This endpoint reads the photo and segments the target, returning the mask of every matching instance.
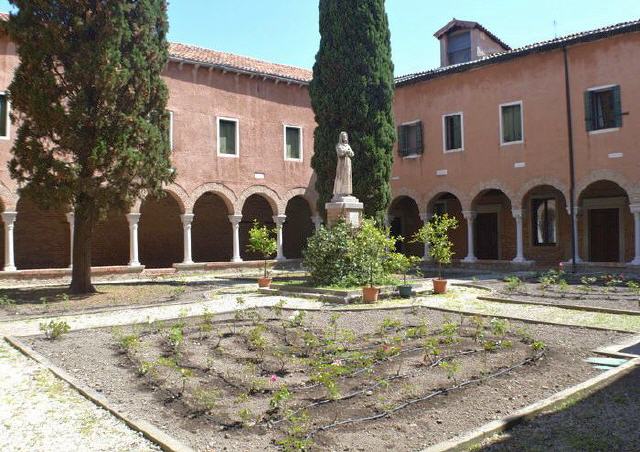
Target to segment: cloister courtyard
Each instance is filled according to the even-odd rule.
[[[634,449],[640,445],[640,437],[629,417],[640,400],[637,368],[640,337],[640,293],[634,275],[592,273],[576,275],[554,271],[503,273],[449,269],[449,292],[440,296],[431,292],[432,266],[424,266],[423,275],[409,277],[418,294],[404,299],[393,293],[374,304],[333,302],[311,287],[295,294],[286,287],[304,286],[307,274],[295,266],[274,263],[272,289],[257,289],[257,269],[98,277],[96,295],[68,296],[62,279],[5,281],[0,300],[1,370],[0,396],[5,407],[0,424],[0,447],[4,450],[80,450],[94,448],[98,437],[103,450],[298,450],[447,450],[454,447],[481,450]],[[499,421],[513,415],[511,421],[507,430]]]

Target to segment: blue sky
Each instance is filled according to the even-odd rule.
[[[397,76],[439,66],[439,46],[432,34],[452,18],[478,21],[512,47],[552,38],[555,34],[562,35],[629,20],[640,19],[640,0],[452,0],[441,2],[430,0],[386,0],[392,36],[392,47]],[[170,0],[171,40],[259,58],[280,63],[311,68],[319,42],[317,0]],[[0,10],[8,11],[8,1],[0,0]]]

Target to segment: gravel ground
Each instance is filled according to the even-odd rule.
[[[0,425],[0,450],[6,452],[29,451],[159,451],[160,449],[107,412],[97,407],[41,366],[27,358],[4,343],[0,343]]]
[[[488,452],[509,451],[519,451],[544,452],[552,450],[557,451],[640,451],[640,421],[638,417],[638,408],[640,404],[640,367],[588,397],[581,400],[568,402],[560,410],[544,413],[526,424],[518,426],[508,433],[497,436],[486,442],[481,449]]]

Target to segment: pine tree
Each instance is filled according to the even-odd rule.
[[[381,221],[390,202],[390,180],[393,157],[392,152],[395,135],[392,108],[394,85],[389,29],[384,0],[319,0],[321,41],[313,71],[313,79],[310,86],[311,101],[318,126],[315,131],[314,155],[311,164],[317,175],[316,188],[319,194],[318,208],[323,212],[325,203],[331,199],[336,167],[335,145],[338,139],[339,132],[343,130],[349,133],[351,146],[355,153],[353,161],[353,193],[364,203],[366,215]]]
[[[19,126],[9,166],[12,177],[20,183],[20,194],[33,200],[42,208],[73,208],[75,214],[72,282],[70,289],[72,293],[94,292],[90,274],[92,233],[96,224],[111,210],[126,212],[142,193],[161,194],[163,184],[173,181],[168,134],[167,88],[160,76],[168,60],[166,0],[9,0],[16,9],[6,26],[10,36],[17,46],[20,62],[8,91],[14,110],[12,118]]]

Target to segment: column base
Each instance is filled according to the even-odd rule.
[[[474,263],[478,261],[478,258],[474,256],[475,257],[466,256],[462,261],[462,262],[469,263]]]
[[[640,266],[640,257],[638,257],[636,258],[630,262],[629,261],[629,265],[636,266]]]
[[[533,264],[533,261],[527,259],[523,257],[516,257],[511,261],[512,263],[521,264]]]
[[[17,268],[14,266],[6,266],[2,269],[6,272],[17,272]]]
[[[578,257],[576,257],[575,264],[581,264],[585,262],[585,261]],[[568,265],[572,265],[573,263],[572,259],[566,260],[568,261],[563,262],[563,264]]]
[[[241,258],[231,258],[233,259],[229,262],[235,263],[239,263],[243,262],[243,259]]]
[[[129,262],[128,265],[130,267],[140,267],[141,265],[142,264],[138,261],[131,261],[133,262]]]
[[[192,262],[188,263],[185,262],[181,263],[173,264],[173,268],[174,268],[179,271],[187,271],[192,270],[205,269],[206,267],[206,263],[196,263]]]

